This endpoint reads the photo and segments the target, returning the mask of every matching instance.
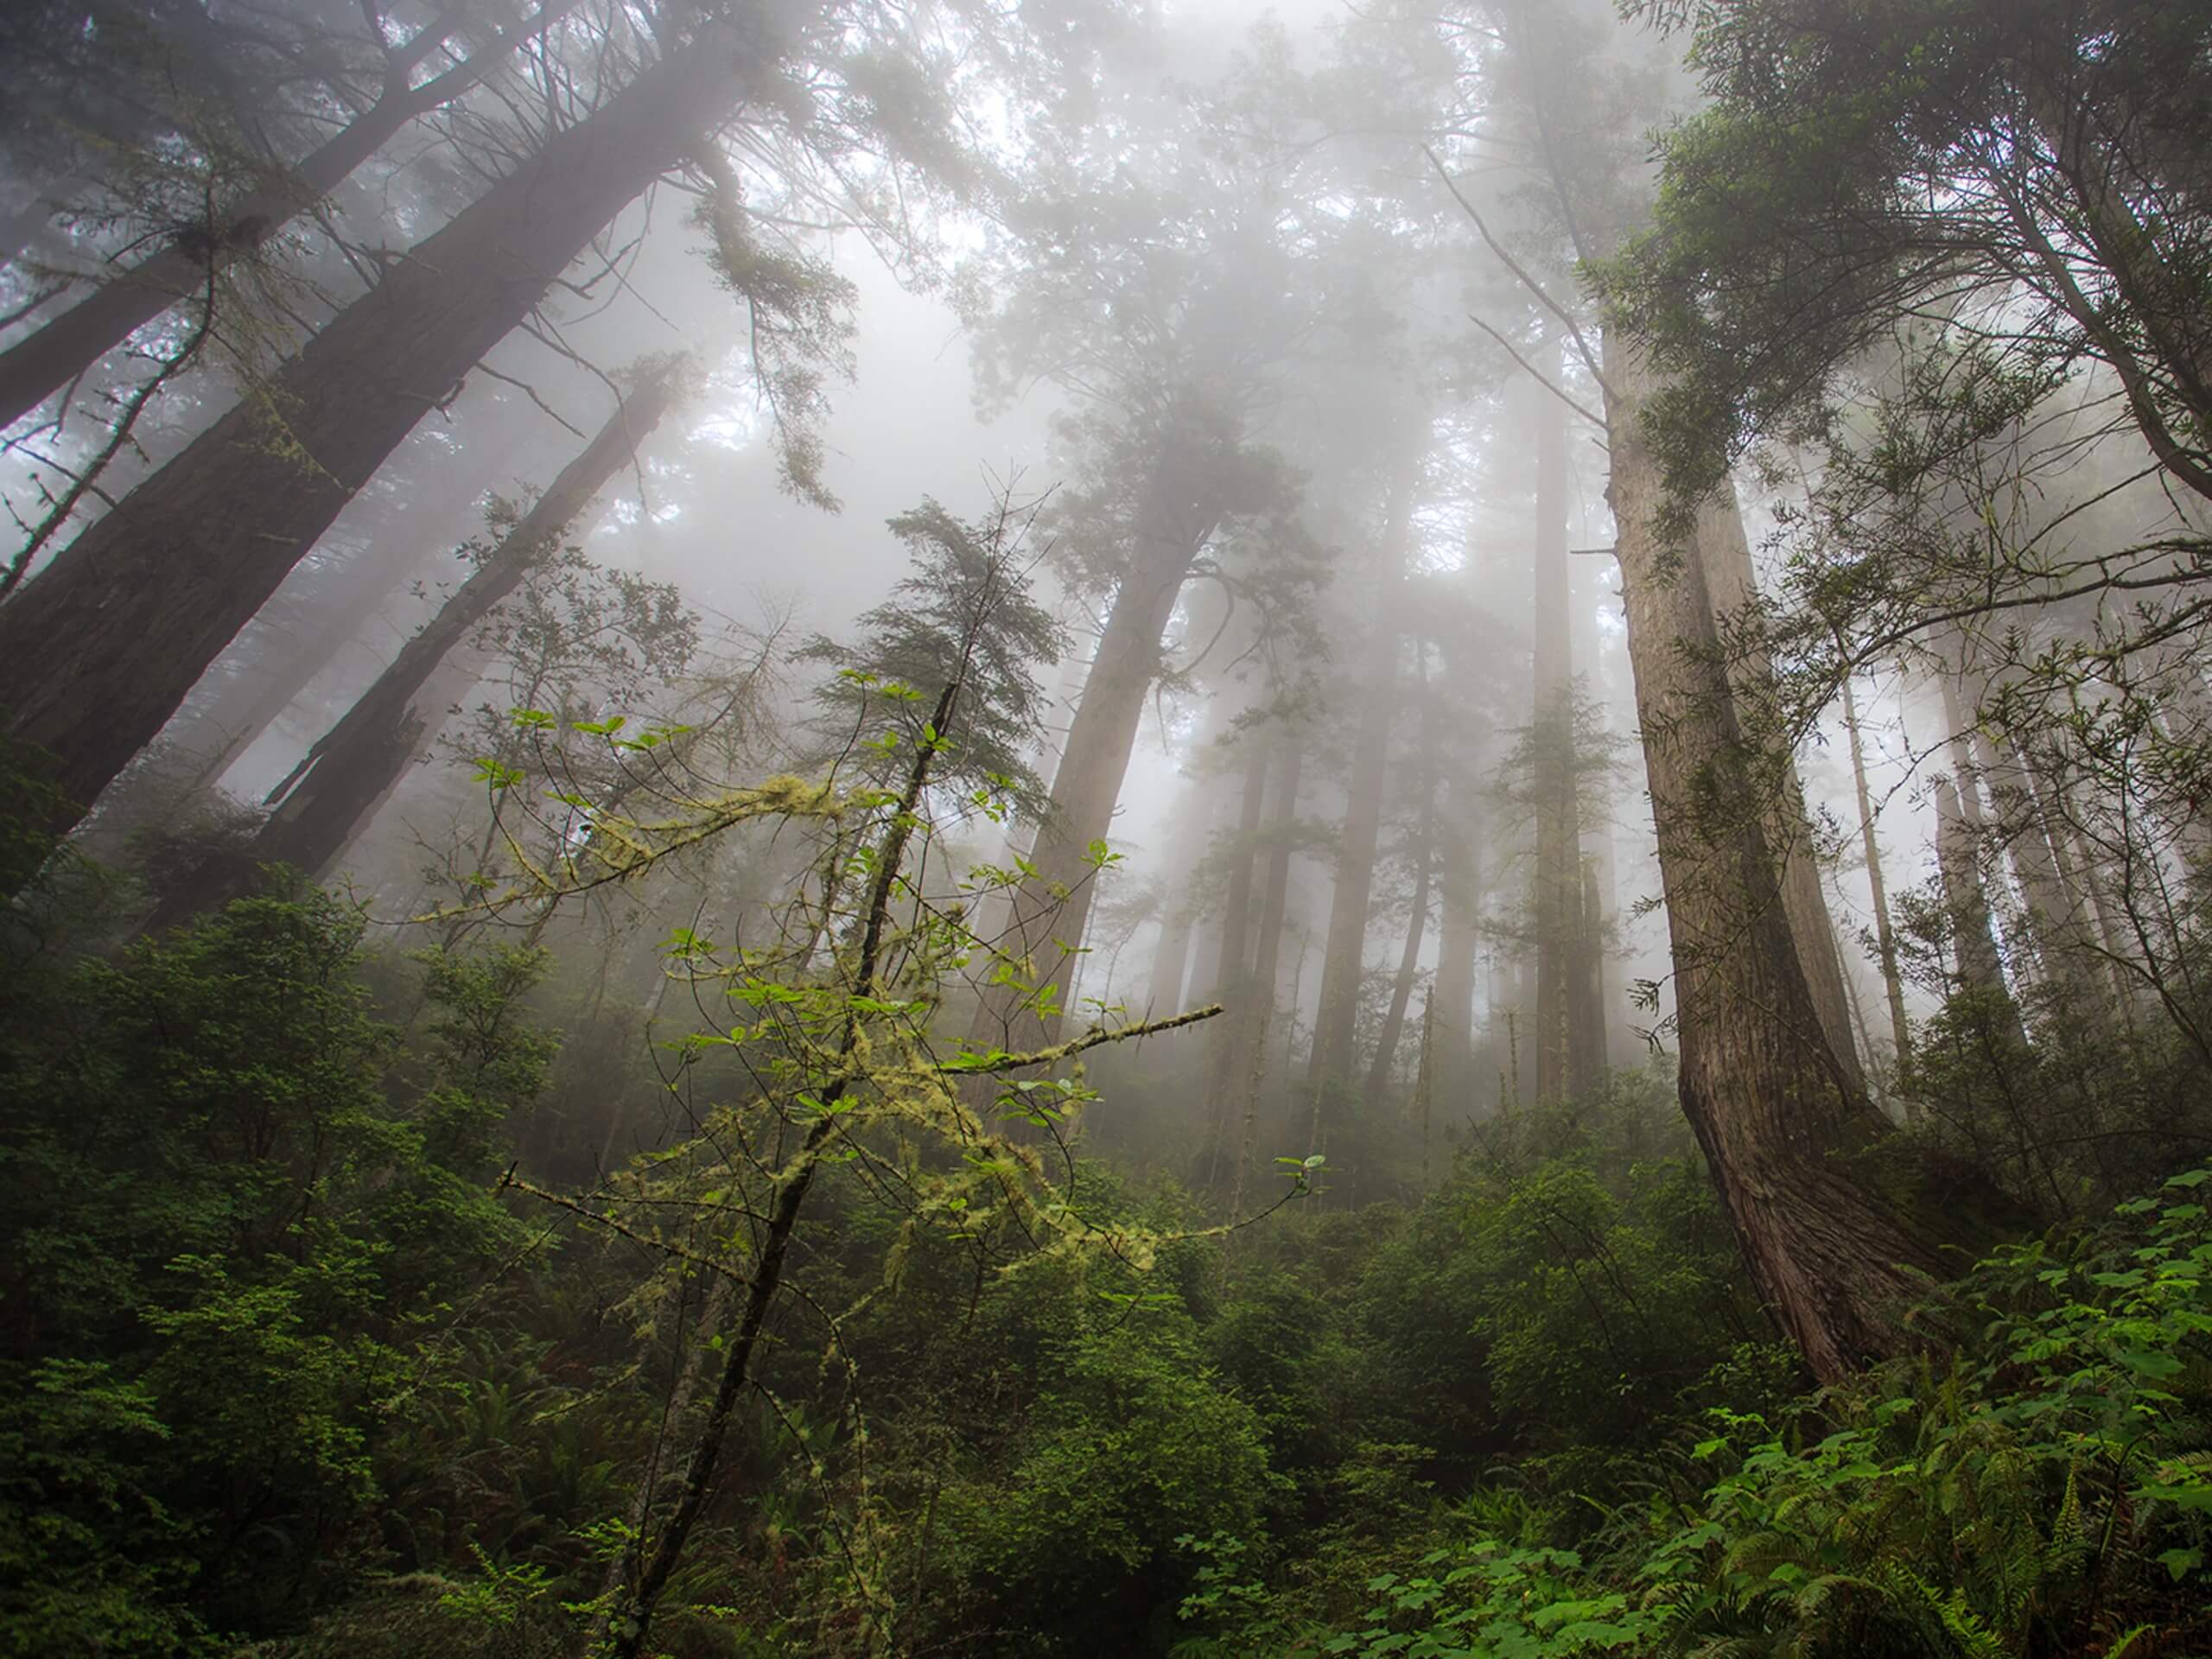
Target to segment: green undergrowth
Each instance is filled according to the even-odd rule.
[[[1185,1604],[1181,1657],[1312,1654],[1425,1659],[1560,1659],[1592,1654],[1923,1659],[2077,1655],[2126,1659],[2212,1653],[2212,1226],[2201,1197],[2212,1187],[2212,1167],[2197,1167],[2120,1208],[2105,1227],[2062,1245],[2037,1243],[2002,1250],[1923,1307],[1931,1352],[1764,1413],[1714,1406],[1656,1452],[1613,1460],[1612,1484],[1640,1493],[1609,1508],[1573,1499],[1540,1514],[1510,1490],[1473,1495],[1363,1583],[1365,1605],[1350,1619],[1300,1618],[1294,1591],[1250,1573],[1241,1540],[1192,1540],[1202,1587]]]

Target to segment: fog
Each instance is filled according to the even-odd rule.
[[[959,11],[792,48],[810,90],[726,124],[714,168],[689,156],[612,205],[585,252],[448,385],[411,391],[429,409],[381,458],[349,459],[327,528],[236,531],[293,538],[298,556],[207,580],[273,588],[176,649],[181,702],[101,769],[79,841],[127,867],[162,842],[150,898],[168,922],[237,887],[181,873],[287,850],[260,821],[302,765],[610,413],[642,365],[683,354],[683,393],[568,516],[528,616],[510,599],[411,704],[405,764],[288,861],[347,887],[395,941],[502,877],[453,863],[493,810],[468,779],[529,651],[551,652],[528,683],[600,720],[694,708],[701,684],[757,669],[731,771],[820,767],[816,639],[849,640],[910,569],[911,549],[883,525],[930,499],[972,520],[1003,499],[1033,518],[1019,575],[1065,636],[1030,664],[1038,716],[1019,755],[1044,792],[1003,822],[947,829],[964,857],[1029,866],[1082,930],[1078,958],[1042,971],[1067,1005],[1154,1016],[1244,990],[1271,840],[1293,843],[1274,908],[1276,1040],[1264,1088],[1289,1138],[1301,1107],[1372,1067],[1457,1132],[1611,1066],[1666,1062],[1673,982],[1618,575],[1593,338],[1602,321],[1576,268],[1630,234],[1651,190],[1642,135],[1691,105],[1674,41],[1574,3],[1457,22],[1318,3],[1068,11],[1002,53]],[[345,384],[284,384],[285,360],[336,320],[386,302],[389,272],[553,133],[581,130],[654,55],[655,18],[582,6],[541,32],[488,11],[405,71],[418,86],[474,51],[491,57],[475,86],[423,110],[327,194],[75,375],[12,428],[0,483],[22,536],[22,594],[53,591],[88,524],[158,508],[138,487],[196,465],[192,439],[237,404],[258,444],[314,475],[325,463],[288,429],[297,398],[346,400]],[[31,22],[7,182],[23,241],[9,269],[10,340],[29,343],[94,285],[116,282],[193,190],[273,190],[268,169],[369,96],[358,27],[302,1],[241,60],[240,76],[273,76],[270,119],[200,111],[127,180],[38,130],[40,102],[84,92],[125,124],[136,64]],[[1848,983],[1862,1008],[1883,997],[1852,776],[1833,705],[1796,733]],[[1942,715],[1868,686],[1867,772],[1900,890],[1934,880],[1936,825],[1924,779]],[[587,571],[666,586],[696,639],[662,662],[606,610],[557,649],[543,634],[581,604]],[[702,894],[672,879],[626,898],[639,938],[701,908]],[[1787,558],[1787,518],[1748,476],[1738,487],[1759,562]],[[1199,1091],[1207,1038],[1162,1039],[1186,1075],[1145,1088]],[[1134,584],[1171,587],[1155,639],[1132,636]],[[1275,811],[1286,730],[1306,749],[1300,799]],[[287,64],[319,41],[349,70],[303,83]],[[658,1006],[663,969],[639,951],[623,994]],[[1556,104],[1571,69],[1611,103]],[[1425,1018],[1447,1033],[1433,1067],[1414,1054]],[[1356,1112],[1330,1156],[1362,1163]],[[378,12],[387,44],[429,19]],[[424,876],[433,847],[461,893]],[[1230,1108],[1193,1096],[1191,1124]],[[223,641],[194,683],[190,652]]]

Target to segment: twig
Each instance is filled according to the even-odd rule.
[[[1584,363],[1594,379],[1611,395],[1611,388],[1605,383],[1597,356],[1573,316],[1553,298],[1497,240],[1472,205],[1460,191],[1431,148],[1424,144],[1422,151],[1451,194],[1462,208],[1491,251],[1567,327]]]
[[[1161,1033],[1213,1018],[1224,1011],[1223,1004],[1215,1003],[1166,1018],[1114,1027],[1096,1027],[1078,1038],[1054,1046],[1025,1054],[996,1056],[982,1055],[961,1056],[940,1065],[938,1069],[943,1073],[973,1074],[1055,1063],[1103,1044]]]
[[[537,1185],[515,1175],[512,1166],[500,1180],[495,1192],[512,1189],[576,1215],[645,1248],[675,1257],[728,1278],[741,1287],[750,1282],[726,1264],[665,1240],[643,1234],[618,1220],[575,1200]]]
[[[1571,410],[1604,431],[1611,432],[1608,423],[1580,404],[1523,357],[1505,336],[1479,316],[1471,313],[1468,318],[1497,341],[1516,362],[1543,386]]]

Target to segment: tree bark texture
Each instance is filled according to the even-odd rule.
[[[1785,853],[1770,841],[1772,811],[1756,791],[1773,779],[1771,758],[1751,752],[1737,706],[1742,666],[1732,674],[1719,651],[1719,608],[1704,564],[1705,538],[1669,546],[1653,531],[1662,487],[1640,419],[1655,382],[1638,347],[1611,335],[1606,352],[1611,480],[1628,628],[1675,975],[1681,1104],[1706,1155],[1756,1286],[1777,1321],[1824,1381],[1910,1343],[1900,1317],[1921,1284],[1914,1271],[1942,1272],[1945,1242],[1971,1230],[1974,1217],[1914,1157],[1882,1146],[1889,1128],[1828,1038],[1783,893]]]
[[[1757,614],[1758,597],[1751,550],[1732,485],[1700,506],[1696,538],[1718,634],[1715,641],[1734,688],[1739,728],[1762,752],[1764,766],[1758,792],[1767,810],[1766,842],[1782,861],[1782,901],[1828,1044],[1859,1091],[1866,1082],[1856,1047],[1841,961],[1816,859],[1802,786],[1776,712],[1771,662],[1762,646],[1745,645],[1742,630]]]
[[[0,703],[16,736],[52,751],[60,761],[58,781],[76,805],[51,827],[63,832],[176,709],[198,678],[423,416],[448,399],[469,369],[530,312],[572,259],[741,96],[735,46],[720,33],[652,67],[588,120],[563,130],[445,227],[388,266],[380,285],[346,310],[280,371],[268,393],[238,405],[88,530],[0,612]]]

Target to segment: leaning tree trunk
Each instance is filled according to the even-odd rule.
[[[1834,1381],[1868,1358],[1910,1345],[1902,1313],[1923,1285],[1917,1274],[1943,1272],[1947,1241],[1975,1236],[1976,1208],[1938,1190],[1932,1169],[1914,1154],[1881,1146],[1889,1127],[1828,1037],[1783,897],[1784,852],[1770,840],[1773,797],[1790,782],[1773,756],[1750,744],[1737,708],[1738,688],[1721,656],[1718,612],[1698,541],[1669,543],[1654,527],[1664,489],[1640,418],[1656,385],[1639,349],[1614,336],[1607,340],[1607,406],[1618,554],[1675,975],[1681,1096],[1759,1294],[1820,1378]]]
[[[1180,445],[1172,435],[1164,442],[1140,511],[1136,546],[1128,573],[1120,582],[1054,777],[1050,803],[1033,842],[1030,861],[1034,872],[1013,895],[1012,913],[1000,949],[1026,968],[1031,991],[1001,986],[987,991],[972,1028],[976,1039],[1023,1050],[1055,1040],[1092,903],[1097,867],[1092,849],[1104,846],[1140,728],[1147,695],[1160,669],[1163,634],[1193,562],[1217,522],[1204,448]]]
[[[132,827],[217,786],[233,764],[300,698],[394,594],[437,557],[470,538],[466,528],[486,478],[499,472],[518,445],[520,425],[507,422],[481,444],[471,444],[472,468],[465,476],[441,464],[435,480],[382,477],[374,503],[364,491],[318,547],[319,558],[304,562],[195,686],[194,695],[150,747],[111,785],[86,833],[105,841],[116,826]],[[318,569],[342,534],[357,543],[331,569]]]
[[[589,118],[562,131],[442,230],[386,267],[379,286],[344,311],[279,372],[269,391],[235,408],[86,532],[0,612],[0,702],[14,734],[58,757],[57,782],[72,801],[49,826],[65,833],[133,754],[156,734],[204,671],[424,414],[446,401],[474,364],[524,317],[590,240],[741,98],[737,48],[721,33],[651,67]]]
[[[1771,751],[1772,787],[1765,791],[1766,842],[1781,861],[1781,899],[1829,1046],[1859,1091],[1865,1090],[1840,956],[1824,893],[1801,779],[1788,750],[1787,724],[1779,713],[1770,660],[1757,632],[1758,595],[1751,550],[1732,486],[1727,486],[1700,506],[1696,537],[1719,651],[1732,683],[1739,727],[1756,746]]]
[[[671,361],[655,368],[427,624],[404,645],[393,661],[265,798],[275,810],[242,855],[211,865],[163,906],[153,926],[169,925],[251,889],[254,872],[263,864],[286,864],[317,878],[327,873],[414,760],[423,736],[443,721],[443,709],[422,707],[422,693],[439,670],[486,620],[561,543],[562,537],[670,410],[679,394],[679,364]]]
[[[548,0],[537,15],[420,86],[410,87],[408,75],[453,33],[460,14],[450,10],[416,35],[390,62],[385,88],[377,102],[280,177],[226,205],[219,224],[195,226],[190,240],[180,238],[101,283],[92,293],[0,354],[0,429],[11,424],[80,376],[143,326],[208,283],[222,268],[263,245],[294,217],[326,196],[415,118],[461,96],[477,85],[524,40],[535,36],[574,7],[578,0]]]

